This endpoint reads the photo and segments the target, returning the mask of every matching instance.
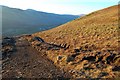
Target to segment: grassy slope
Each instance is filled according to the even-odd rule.
[[[88,45],[94,45],[101,48],[107,47],[116,48],[118,47],[118,10],[118,6],[114,6],[101,10],[91,13],[81,18],[79,18],[70,22],[67,23],[58,27],[47,31],[41,32],[34,34],[35,35],[42,37],[44,39],[49,42],[54,42],[58,44],[65,43],[69,44],[71,47],[72,48],[81,47],[79,46]]]
[[[38,36],[44,39],[46,42],[51,43],[51,42],[57,44],[63,44],[68,43],[66,44],[70,45],[69,49],[65,50],[54,50],[46,51],[47,53],[48,58],[52,60],[56,66],[60,67],[60,68],[65,70],[66,72],[70,72],[74,78],[116,78],[120,77],[120,70],[119,72],[120,66],[120,52],[116,52],[120,49],[117,48],[119,47],[118,44],[118,29],[118,6],[111,6],[113,7],[105,8],[105,9],[94,12],[83,17],[72,21],[60,26],[50,30],[37,33],[33,34],[33,36]],[[40,46],[36,46],[34,47],[40,51]],[[62,55],[62,59],[59,60],[58,57]],[[78,49],[79,51],[80,52],[76,52],[75,49]],[[116,68],[116,71],[113,70]],[[88,51],[91,50],[93,51]],[[70,63],[69,61],[70,59]]]

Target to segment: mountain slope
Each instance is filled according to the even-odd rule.
[[[79,18],[66,24],[60,26],[56,28],[46,31],[45,31],[38,33],[34,34],[38,36],[39,36],[45,39],[46,41],[50,42],[52,42],[50,41],[55,42],[59,44],[62,43],[66,43],[71,45],[71,47],[78,47],[82,45],[82,44],[86,45],[84,44],[94,44],[98,47],[100,47],[102,48],[107,46],[108,45],[113,48],[114,46],[116,49],[118,40],[117,37],[118,39],[118,12],[117,7],[119,6],[114,6],[112,7],[111,7],[101,10],[94,12],[85,16],[81,18]]]
[[[23,34],[27,34],[40,31],[49,29],[54,28],[54,27],[62,24],[72,20],[79,17],[80,16],[74,15],[60,15],[51,13],[47,13],[33,10],[29,9],[27,10],[23,10],[19,9],[11,8],[5,6],[0,6],[1,7],[2,7],[2,12],[0,12],[1,15],[2,13],[2,21],[3,35],[7,36],[11,35],[9,36],[13,36]]]
[[[54,64],[67,72],[69,72],[71,73],[73,78],[89,78],[87,79],[96,78],[109,78],[113,79],[116,78],[120,79],[120,57],[119,36],[120,38],[118,31],[119,31],[118,22],[118,5],[110,7],[97,11],[96,11],[85,16],[67,23],[63,25],[57,27],[53,29],[37,33],[33,34],[32,37],[26,37],[31,43],[35,49],[36,48],[40,53],[41,51],[41,46],[42,48],[42,49],[47,46],[43,46],[39,41],[34,41],[33,38],[36,37],[36,36],[41,38],[48,43],[53,45],[60,46],[63,48],[61,49],[57,48],[53,49],[50,47],[46,50],[46,54],[50,60],[51,59],[54,63]]]

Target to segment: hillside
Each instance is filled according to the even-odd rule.
[[[114,80],[120,80],[120,56],[119,37],[118,33],[119,29],[118,24],[118,6],[116,5],[117,6],[113,6],[97,11],[93,12],[87,15],[57,27],[46,31],[38,32],[34,34],[27,35],[23,35],[9,38],[10,37],[3,37],[2,48],[2,71],[3,78],[38,78],[62,79],[69,79],[67,80],[76,79],[97,79],[95,78],[102,80],[100,79],[106,78]]]
[[[66,49],[51,50],[47,51],[47,55],[54,63],[56,65],[61,68],[66,70],[66,71],[71,73],[75,78],[111,78],[120,77],[120,71],[119,73],[120,67],[120,54],[119,49],[120,49],[118,44],[120,41],[119,42],[118,30],[119,32],[118,23],[118,5],[110,7],[97,11],[93,12],[87,15],[67,23],[50,30],[45,31],[33,34],[32,36],[37,36],[43,39],[47,42],[53,44],[59,45],[60,46],[67,47],[67,49],[65,48]],[[36,49],[38,49],[40,52],[39,47],[41,46],[38,42],[34,42],[34,40],[32,43]]]
[[[70,21],[74,19],[80,17],[76,15],[61,15],[57,14],[49,13],[38,11],[33,10],[31,9],[23,10],[15,8],[12,8],[4,6],[0,6],[2,8],[2,12],[1,10],[0,14],[2,14],[2,18],[0,17],[2,20],[3,36],[14,36],[22,34],[30,34],[36,32],[50,29],[62,24]]]
[[[115,7],[111,7],[98,11],[94,12],[83,17],[75,20],[66,24],[60,26],[56,28],[46,31],[34,34],[43,38],[47,41],[49,42],[53,41],[51,42],[56,42],[58,44],[62,43],[66,43],[70,45],[75,48],[75,47],[79,47],[86,44],[93,44],[97,46],[98,47],[104,48],[102,47],[107,47],[107,45],[110,45],[110,47],[115,48],[117,48],[118,36],[117,32],[118,28],[118,15],[117,6],[113,6]]]

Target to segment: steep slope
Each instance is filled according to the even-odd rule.
[[[5,6],[1,6],[0,7],[2,7],[2,12],[1,10],[0,14],[2,14],[2,21],[3,35],[7,36],[11,35],[9,36],[13,36],[23,34],[30,34],[34,32],[42,31],[43,30],[47,30],[55,27],[56,26],[60,25],[67,22],[79,17],[80,16],[74,15],[61,15],[57,14],[49,13],[42,12],[29,9],[27,10],[23,10],[14,8],[10,8]]]
[[[108,46],[112,48],[116,48],[119,46],[117,45],[118,39],[118,9],[117,7],[119,6],[112,6],[114,7],[110,7],[99,11],[94,12],[83,17],[75,20],[71,22],[69,22],[66,24],[60,26],[56,28],[46,31],[44,31],[39,33],[33,34],[39,36],[45,39],[46,41],[51,42],[56,42],[58,44],[62,43],[66,43],[70,45],[71,48],[74,48],[79,47],[83,45],[92,44],[97,45],[95,46],[103,48]]]
[[[34,41],[33,38],[36,37],[36,36],[41,38],[48,43],[54,45],[63,47],[61,49],[57,48],[54,49],[50,47],[46,50],[46,55],[53,61],[55,65],[66,71],[71,73],[73,78],[90,78],[88,79],[95,78],[116,78],[120,77],[120,54],[119,49],[120,51],[119,44],[119,36],[118,17],[118,5],[110,7],[97,11],[96,11],[80,18],[72,21],[60,26],[53,29],[37,33],[33,34],[32,37],[26,37],[31,43],[35,49],[36,48],[40,53],[41,51],[41,47],[43,48],[49,45],[44,46],[38,41]]]

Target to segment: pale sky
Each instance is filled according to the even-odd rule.
[[[33,9],[39,11],[47,12],[51,13],[64,14],[72,14],[76,15],[81,14],[87,14],[94,11],[105,8],[111,6],[118,4],[119,0],[0,0],[0,5],[2,5],[14,8],[18,8],[26,10],[27,9]]]

